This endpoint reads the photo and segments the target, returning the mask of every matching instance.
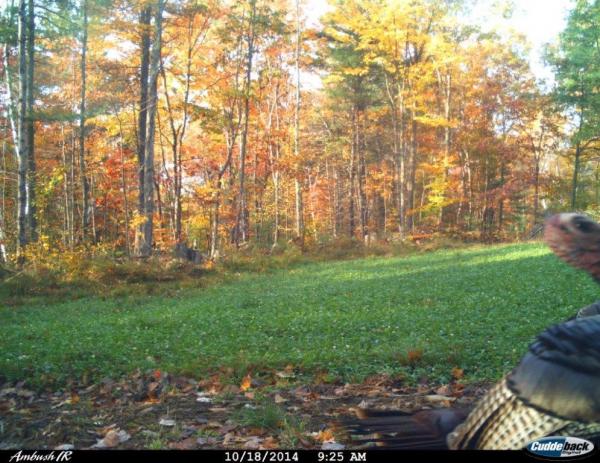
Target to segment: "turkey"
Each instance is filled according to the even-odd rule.
[[[517,367],[490,390],[476,405],[472,411],[455,409],[423,410],[412,414],[393,411],[361,411],[358,420],[348,420],[342,425],[354,438],[353,444],[373,444],[398,449],[488,449],[503,450],[524,448],[530,441],[546,436],[561,435],[584,438],[600,445],[600,301],[580,310],[575,318],[547,329],[537,337]],[[600,282],[600,225],[579,214],[559,214],[547,220],[545,238],[552,250],[563,260],[590,273],[596,280]]]
[[[573,213],[565,213],[552,216],[546,222],[544,232],[544,240],[558,257],[575,267],[585,270],[598,282],[600,282],[600,225],[584,215]]]
[[[520,449],[532,440],[549,435],[567,435],[592,440],[596,445],[600,443],[600,316],[573,319],[551,327],[539,335],[517,367],[490,390],[468,415],[465,410],[444,409],[424,410],[414,413],[363,411],[363,419],[344,422],[345,429],[355,437],[354,444],[373,443],[391,448],[406,449]]]
[[[559,258],[575,267],[587,271],[596,281],[600,283],[600,225],[584,215],[573,213],[565,213],[552,216],[546,221],[544,233],[545,241]],[[576,316],[581,317],[600,315],[600,300],[579,310]]]

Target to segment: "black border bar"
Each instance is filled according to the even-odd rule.
[[[212,463],[359,463],[390,463],[424,461],[449,463],[454,462],[516,463],[521,462],[541,461],[542,459],[524,451],[451,451],[415,450],[411,451],[393,450],[232,450],[156,450],[74,450],[70,451],[48,450],[18,449],[14,450],[0,450],[0,463],[19,463],[40,462],[45,463],[114,462],[114,460],[125,460],[129,463],[139,462],[150,463],[168,463],[172,462],[193,463],[203,462]],[[597,455],[595,451],[576,460],[584,460]],[[552,461],[569,461],[569,459],[561,458]]]

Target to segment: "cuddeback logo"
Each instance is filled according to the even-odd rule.
[[[527,451],[537,456],[550,459],[573,458],[580,457],[590,453],[594,450],[594,443],[581,438],[557,436],[550,436],[530,442],[526,447]]]

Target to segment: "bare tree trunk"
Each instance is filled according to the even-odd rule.
[[[279,139],[271,137],[272,129],[272,113],[275,117],[275,127],[278,135],[280,128],[280,121],[278,108],[279,100],[279,82],[274,87],[274,93],[272,107],[269,119],[269,132],[270,136],[269,145],[269,157],[271,165],[271,174],[273,183],[274,195],[274,216],[273,239],[272,247],[276,247],[278,245],[280,234],[280,175],[279,168],[280,150]]]
[[[417,147],[417,123],[414,108],[411,114],[411,141],[407,180],[406,183],[406,190],[407,208],[411,213],[407,215],[406,224],[406,228],[412,232],[414,229],[414,209],[415,191],[416,169]]]
[[[71,146],[69,152],[70,152],[69,161],[69,182],[70,186],[69,191],[70,217],[69,224],[70,222],[70,238],[71,248],[73,248],[75,241],[75,230],[76,232],[75,223],[76,212],[75,189],[75,160],[76,156],[75,151],[76,148],[75,143],[75,130],[72,122],[69,126],[71,130],[70,135]]]
[[[64,122],[61,126],[61,141],[62,139],[61,147],[63,166],[63,181],[64,203],[64,215],[63,219],[64,223],[63,236],[63,242],[65,246],[71,246],[70,233],[71,228],[70,221],[69,185],[69,167],[67,162],[66,149],[66,138],[64,128]]]
[[[450,105],[451,99],[451,77],[450,73],[446,73],[443,77],[439,70],[436,70],[439,92],[443,95],[444,118],[446,122],[444,129],[443,145],[444,149],[443,166],[442,192],[443,200],[444,202],[446,200],[447,190],[446,191],[449,168],[449,161],[451,145],[451,136],[450,121],[451,109]],[[442,229],[444,226],[444,218],[445,206],[442,202],[439,213],[438,220],[438,228]]]
[[[355,206],[354,197],[355,193],[356,153],[357,148],[356,141],[356,123],[357,111],[355,105],[352,109],[352,117],[351,140],[351,148],[350,171],[350,182],[349,203],[349,236],[354,238],[355,226]]]
[[[28,0],[27,51],[28,58],[27,69],[27,115],[26,119],[27,129],[28,163],[28,190],[29,224],[29,232],[31,241],[36,242],[38,237],[37,224],[36,197],[36,180],[35,143],[35,132],[33,107],[34,97],[34,55],[35,33],[35,17],[34,4],[33,0]]]
[[[404,84],[404,80],[399,77],[400,71],[398,68],[394,74],[396,82],[392,85],[390,78],[386,73],[385,77],[386,93],[391,111],[392,122],[394,178],[394,200],[397,210],[397,217],[398,231],[402,238],[404,233],[405,212],[404,183],[405,161],[404,144],[404,105],[403,100]]]
[[[504,221],[504,190],[506,171],[506,166],[505,168],[506,162],[502,156],[500,166],[500,185],[501,189],[500,193],[498,209],[498,232],[502,232]]]
[[[92,240],[94,243],[97,242],[97,231],[95,213],[95,201],[94,182],[94,178],[93,173],[90,177],[90,205],[91,209],[90,214],[91,229],[92,235]],[[89,156],[89,151],[88,154]]]
[[[152,254],[153,240],[154,189],[154,149],[157,103],[158,78],[160,70],[160,61],[162,38],[162,17],[164,5],[164,0],[157,0],[154,22],[154,36],[150,61],[150,66],[147,111],[148,123],[146,141],[146,146],[143,169],[144,173],[144,213],[145,219],[138,231],[138,238],[136,241],[136,255],[140,257],[147,257]]]
[[[18,227],[17,245],[19,253],[28,242],[27,229],[29,220],[28,187],[28,181],[27,177],[29,164],[29,151],[26,125],[27,105],[27,53],[27,12],[25,0],[19,0],[19,21],[18,25],[19,59],[19,69],[18,73],[19,79],[18,125],[18,211],[17,215]]]
[[[294,123],[294,153],[296,164],[296,173],[294,181],[295,189],[295,227],[296,237],[300,239],[302,247],[304,243],[304,217],[302,195],[302,186],[298,176],[298,164],[300,160],[300,140],[299,125],[301,98],[300,87],[300,68],[299,64],[300,58],[301,36],[300,23],[300,11],[299,0],[296,0],[295,4],[296,10],[296,32],[295,55],[295,69],[296,79],[295,100]]]
[[[7,263],[8,257],[6,247],[6,235],[5,231],[6,227],[5,219],[4,218],[6,214],[6,174],[7,170],[6,161],[6,156],[7,152],[6,145],[6,140],[2,144],[2,166],[4,174],[2,184],[2,192],[0,206],[0,263]]]
[[[579,142],[577,142],[576,147],[575,153],[575,157],[572,181],[571,202],[571,209],[574,210],[576,209],[577,199],[578,182],[578,178],[580,167],[581,147]]]
[[[82,50],[80,67],[81,73],[81,86],[80,103],[79,126],[79,153],[80,173],[82,189],[82,242],[85,242],[89,233],[90,215],[89,193],[90,188],[87,176],[85,154],[85,142],[86,136],[85,132],[86,116],[86,79],[87,75],[86,62],[88,39],[88,7],[87,0],[82,0],[82,40],[81,44]]]
[[[534,171],[534,200],[532,216],[532,229],[536,226],[538,217],[539,209],[539,195],[540,173],[540,154],[536,153],[534,157],[534,164],[535,162]]]
[[[143,214],[145,205],[144,194],[144,185],[145,177],[144,173],[146,142],[147,128],[148,90],[149,61],[150,59],[150,32],[151,10],[150,6],[146,6],[140,14],[139,24],[141,29],[141,43],[140,86],[140,107],[138,115],[137,142],[139,192],[138,197],[138,208],[140,215]]]
[[[361,238],[365,244],[368,244],[369,231],[368,228],[368,219],[369,215],[368,208],[368,200],[366,192],[366,163],[364,155],[366,148],[365,138],[366,128],[364,125],[364,112],[362,124],[360,120],[360,111],[357,115],[356,126],[356,132],[357,158],[359,203],[360,216]]]
[[[15,156],[17,159],[19,155],[19,143],[18,124],[15,115],[15,104],[12,91],[12,79],[9,68],[9,48],[7,44],[4,44],[3,51],[3,63],[5,88],[7,99],[7,111]]]
[[[399,111],[399,119],[400,117],[398,132],[399,145],[398,146],[398,186],[397,184],[398,192],[398,229],[401,239],[404,239],[406,224],[406,201],[405,192],[407,145],[405,137],[405,108],[403,94],[404,88],[400,88],[399,91],[400,98]]]
[[[123,192],[123,196],[125,221],[125,238],[126,252],[128,257],[130,257],[130,249],[129,226],[129,213],[128,192],[128,188],[126,180],[125,171],[125,163],[124,152],[123,148],[124,142],[121,118],[118,118],[119,126],[119,144],[121,167],[121,187]]]
[[[247,57],[244,96],[243,126],[240,143],[239,166],[239,192],[238,211],[234,234],[234,241],[237,247],[248,239],[248,218],[246,201],[245,180],[245,167],[249,121],[250,100],[251,78],[253,62],[254,48],[256,13],[256,0],[251,0],[251,13],[249,19],[249,31],[247,37]]]

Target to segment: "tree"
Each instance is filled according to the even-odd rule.
[[[569,15],[566,28],[560,35],[559,44],[555,49],[551,49],[548,55],[549,62],[554,66],[557,83],[555,94],[557,101],[574,114],[576,119],[572,140],[574,157],[571,192],[571,208],[576,209],[582,158],[593,146],[599,137],[598,127],[600,123],[600,93],[598,89],[600,85],[600,45],[598,41],[598,30],[600,30],[600,2],[596,0],[578,0]]]
[[[162,38],[162,20],[164,5],[164,0],[157,0],[154,10],[154,31],[149,65],[148,96],[145,105],[147,109],[147,129],[144,147],[144,158],[142,167],[143,173],[143,220],[136,235],[135,252],[138,257],[147,257],[151,255],[153,243],[154,190],[154,153],[156,118],[158,95],[158,80],[160,71]]]

